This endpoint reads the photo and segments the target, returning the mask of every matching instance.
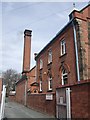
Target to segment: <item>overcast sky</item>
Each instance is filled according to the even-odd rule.
[[[0,30],[0,56],[3,56],[1,57],[0,58],[0,71],[4,71],[11,68],[17,70],[18,72],[22,72],[23,56],[23,45],[24,41],[23,37],[23,33],[25,29],[29,29],[32,30],[32,34],[31,55],[31,69],[35,64],[34,57],[34,53],[38,53],[50,40],[52,40],[55,35],[66,25],[69,20],[69,18],[68,16],[73,9],[73,2],[3,2],[1,3],[0,4],[0,19],[0,26],[2,25],[1,29]],[[77,2],[75,3],[76,9],[80,10],[88,4],[88,0],[85,1],[87,2]],[[2,12],[2,17],[1,15]]]

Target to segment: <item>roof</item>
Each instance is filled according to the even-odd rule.
[[[89,1],[87,6],[86,6],[82,9],[78,12],[81,12],[85,9],[90,6],[90,1]]]
[[[35,58],[35,60],[40,56],[42,52],[48,48],[56,39],[62,32],[64,32],[65,29],[72,23],[73,19],[72,19],[61,29],[51,41],[39,52]],[[79,11],[77,10],[73,10],[70,14],[76,11],[79,12],[81,12],[85,9],[90,6],[90,2],[89,4]]]
[[[90,2],[89,4],[80,10],[79,10],[75,8],[69,15],[74,12],[75,12],[75,11],[80,13],[85,9],[90,6]]]
[[[39,86],[39,83],[35,82],[34,82],[30,85],[33,86]]]
[[[36,66],[34,66],[34,67],[27,71],[23,70],[25,71],[22,71],[22,75],[24,73],[28,73],[32,71]]]
[[[30,72],[37,67],[35,66],[32,68],[31,68],[29,72]]]
[[[39,52],[35,58],[35,60],[40,56],[42,52],[48,48],[56,39],[60,34],[64,32],[64,31],[71,23],[73,19],[72,19],[61,29],[51,41]]]
[[[22,75],[21,79],[15,83],[17,84],[27,79],[27,76],[26,75]]]

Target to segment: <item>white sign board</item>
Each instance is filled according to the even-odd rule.
[[[10,91],[9,95],[15,95],[16,93],[16,91]]]
[[[63,97],[60,97],[60,104],[63,104]]]
[[[46,94],[46,100],[53,100],[53,94]]]

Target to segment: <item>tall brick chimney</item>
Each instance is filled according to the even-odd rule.
[[[28,72],[30,69],[30,64],[31,50],[31,35],[32,31],[30,30],[25,30],[24,33],[24,47],[23,60],[23,72]]]

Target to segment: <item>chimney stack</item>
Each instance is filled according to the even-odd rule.
[[[31,51],[31,35],[32,31],[30,30],[25,30],[24,33],[24,47],[23,60],[23,72],[28,72],[30,69],[30,65]]]

